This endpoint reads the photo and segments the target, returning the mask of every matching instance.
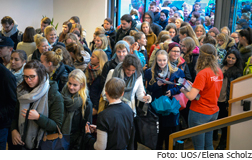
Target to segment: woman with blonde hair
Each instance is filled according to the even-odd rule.
[[[59,48],[54,51],[56,52],[52,51],[48,51],[42,54],[40,58],[41,62],[45,67],[47,72],[49,75],[49,79],[57,82],[59,90],[60,91],[61,91],[67,81],[68,73],[67,69],[66,68],[64,63],[62,62],[63,58],[63,51]]]
[[[49,48],[48,42],[46,38],[39,34],[37,34],[34,36],[34,40],[36,44],[37,49],[34,51],[31,57],[28,56],[27,61],[29,61],[31,59],[35,59],[39,61],[40,61],[40,58],[41,54],[42,54],[50,49]]]
[[[91,123],[92,123],[92,103],[89,97],[89,94],[87,84],[86,77],[82,70],[78,69],[75,69],[69,74],[67,83],[62,90],[61,94],[64,100],[64,117],[62,125],[62,133],[65,134],[70,134],[70,144],[69,149],[72,150],[84,149],[82,145],[82,137],[85,132],[83,129],[84,128],[87,121]]]
[[[180,86],[172,85],[168,85],[157,79],[158,78],[166,80],[172,82],[177,81],[177,79],[181,77],[184,78],[185,76],[183,71],[170,63],[169,57],[166,51],[164,50],[159,50],[156,55],[155,58],[154,62],[151,68],[147,69],[145,73],[145,78],[147,82],[147,88],[145,89],[151,93],[152,101],[162,96],[167,96],[172,98],[172,96],[180,93]],[[157,114],[159,117],[159,128],[160,128],[158,136],[157,148],[155,149],[163,149],[163,141],[165,141],[165,149],[168,149],[168,140],[169,134],[170,134],[177,131],[178,130],[179,118],[179,114],[174,115],[172,113],[167,116],[162,116],[161,114]],[[173,44],[170,45],[169,52],[178,51],[178,45]]]
[[[191,37],[194,41],[196,45],[197,46],[199,47],[200,45],[195,33],[190,25],[186,25],[186,26],[181,27],[179,31],[179,38],[181,42],[184,38],[188,37]]]
[[[106,30],[102,27],[97,27],[96,26],[95,31],[93,35],[93,39],[90,43],[89,46],[89,50],[90,48],[91,52],[95,49],[95,40],[96,36],[98,36],[100,34],[105,34],[106,32]]]
[[[221,87],[222,89],[223,75],[221,70],[219,67],[217,59],[217,52],[214,46],[210,44],[203,44],[200,48],[200,52],[199,57],[196,64],[196,68],[197,75],[193,84],[192,85],[192,89],[188,92],[182,87],[180,91],[185,94],[185,95],[191,102],[188,121],[190,127],[196,126],[216,120],[218,116],[219,108],[217,104],[218,99],[220,95]],[[193,136],[192,139],[195,150],[213,150],[213,130],[196,136]]]
[[[221,33],[224,33],[228,35],[229,37],[230,35],[230,29],[226,26],[225,26],[221,28]]]
[[[194,30],[197,37],[198,38],[201,36],[206,34],[206,32],[204,26],[201,24],[198,25],[197,24]]]
[[[51,26],[47,26],[44,30],[44,33],[45,37],[47,40],[49,45],[49,49],[51,49],[56,45],[61,45],[65,47],[65,44],[61,43],[63,42],[58,42],[57,32],[55,28],[54,27],[50,25]]]
[[[234,39],[226,34],[227,33],[221,33],[216,36],[217,46],[216,46],[218,53],[218,61],[221,66],[222,64],[222,63],[229,49],[233,49],[238,50],[238,48],[237,47]],[[222,50],[226,50],[224,51],[222,53]]]
[[[182,23],[184,22],[182,18],[177,18],[175,21],[176,28],[179,29],[180,28]]]
[[[85,71],[86,68],[88,63],[90,62],[90,57],[89,53],[88,53],[84,50],[83,46],[74,42],[72,42],[68,44],[67,43],[66,48],[69,52],[73,60],[74,66],[75,68],[80,69],[83,71]]]
[[[102,50],[100,49],[96,49],[98,50],[94,50],[92,54],[90,63],[89,63],[85,72],[85,74],[87,78],[87,83],[89,91],[90,98],[93,104],[93,116],[96,116],[94,117],[93,117],[96,121],[96,117],[98,110],[100,96],[99,95],[101,94],[103,87],[102,85],[101,87],[101,75],[103,68],[104,65],[108,60],[106,53]]]
[[[106,35],[104,34],[100,34],[96,36],[95,41],[95,49],[93,50],[102,49],[106,54],[109,61],[111,58],[112,51],[111,50],[108,44],[108,39]]]

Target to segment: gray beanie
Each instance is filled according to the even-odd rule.
[[[130,53],[130,49],[129,45],[126,41],[122,40],[121,40],[117,42],[115,46],[116,49],[117,45],[121,44],[125,44],[124,45],[126,48],[128,52],[129,53]]]

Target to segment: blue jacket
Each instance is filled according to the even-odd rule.
[[[158,86],[156,81],[153,85],[150,85],[149,82],[150,81],[152,77],[151,68],[150,68],[145,71],[145,78],[147,82],[147,90],[151,92],[152,100],[156,99],[154,98],[159,98],[161,96],[166,94],[165,92],[169,90],[171,91],[171,96],[175,95],[180,93],[181,86],[172,85],[168,85]],[[180,77],[184,78],[185,77],[184,72],[180,69],[178,69],[178,70],[170,75],[169,81],[174,82],[174,79],[176,83],[177,81]],[[162,93],[161,91],[162,89]]]
[[[145,78],[147,82],[147,91],[151,92],[152,100],[153,101],[161,96],[166,94],[166,91],[170,90],[171,92],[171,96],[175,95],[180,93],[181,86],[170,85],[166,85],[158,86],[156,81],[153,85],[150,85],[149,82],[150,81],[152,77],[151,68],[150,68],[145,71]],[[177,126],[179,123],[179,114],[173,115],[175,114],[166,115],[168,116],[163,116],[159,114],[157,114],[159,117],[160,128],[172,127]],[[177,79],[181,77],[183,78],[185,77],[184,73],[181,69],[177,69],[179,70],[175,72],[170,75],[170,77],[169,81],[174,82],[174,79],[177,83]]]
[[[157,20],[157,25],[158,23],[161,27],[162,25],[162,30],[166,30],[165,29],[168,24],[168,18],[167,18],[163,21],[160,20],[160,18],[158,22]]]
[[[111,56],[112,52],[109,46],[106,46],[108,47],[103,50],[106,54],[109,61],[111,58]]]

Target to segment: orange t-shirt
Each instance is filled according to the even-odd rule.
[[[196,75],[196,76],[195,80],[192,86],[193,87],[200,90],[199,95],[200,93],[200,97],[199,100],[193,100],[191,103],[190,109],[196,112],[208,115],[211,115],[219,111],[219,107],[218,107],[217,103],[220,93],[222,87],[223,79],[223,74],[220,68],[219,71],[218,75],[217,77],[211,69],[212,68],[206,68],[202,70]]]

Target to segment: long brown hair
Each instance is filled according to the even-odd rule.
[[[195,41],[196,46],[198,46],[199,48],[200,45],[195,33],[192,28],[191,26],[187,25],[182,27],[181,27],[179,31],[180,34],[184,35],[185,34],[190,37]]]
[[[202,45],[199,50],[200,53],[196,64],[195,69],[197,73],[206,68],[210,67],[212,71],[213,71],[215,75],[218,75],[219,71],[219,67],[217,59],[217,51],[215,47],[211,44],[207,43]]]

